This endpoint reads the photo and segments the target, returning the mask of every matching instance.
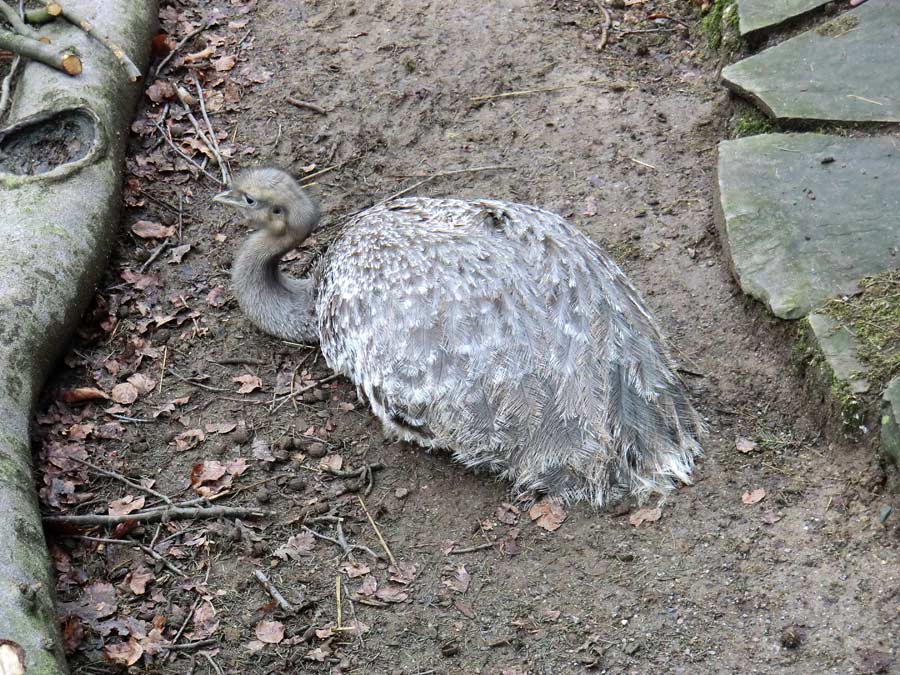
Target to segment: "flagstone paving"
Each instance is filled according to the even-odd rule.
[[[827,4],[830,0],[742,0],[738,3],[739,21],[739,29],[742,36],[762,29],[772,27]]]
[[[895,0],[869,0],[861,6],[824,22],[800,35],[727,67],[721,72],[725,84],[735,91],[752,99],[769,115],[777,119],[849,122],[900,122],[900,3]]]

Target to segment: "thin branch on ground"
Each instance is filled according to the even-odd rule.
[[[366,485],[364,492],[364,496],[368,497],[371,493],[373,486],[373,475],[374,471],[383,469],[384,465],[380,463],[374,463],[365,465],[356,470],[350,471],[344,471],[327,468],[323,469],[324,473],[333,476],[343,478],[357,478],[360,482],[365,481]],[[352,491],[358,490],[358,487]]]
[[[0,85],[0,122],[3,119],[10,101],[11,87],[19,65],[21,61],[21,57],[16,55],[11,64],[10,69]]]
[[[191,642],[187,642],[176,645],[174,644],[163,647],[170,651],[183,651],[202,648],[216,645],[218,641],[214,638],[207,638],[207,639]]]
[[[276,516],[275,512],[251,508],[219,506],[215,507],[162,507],[155,509],[143,511],[136,511],[129,514],[119,515],[92,514],[78,515],[64,515],[46,516],[42,519],[45,525],[52,526],[107,526],[127,522],[155,522],[187,519],[242,518],[259,518]]]
[[[121,473],[115,471],[102,468],[88,461],[73,456],[71,459],[88,467],[96,473],[119,481],[136,490],[144,492],[160,499],[170,506],[174,506],[173,502],[168,496],[149,487],[144,486],[129,479]]]
[[[392,565],[396,566],[397,562],[382,535],[373,518],[361,497],[357,496],[358,500],[366,515],[376,534],[383,549],[386,553]]]
[[[604,3],[598,0],[596,4],[598,8],[603,15],[604,19],[601,25],[601,35],[600,40],[596,49],[598,52],[603,50],[608,43],[609,31],[612,25],[612,21],[611,16]]]
[[[285,613],[292,615],[296,613],[296,609],[289,603],[262,571],[258,569],[254,571],[254,576],[266,591]]]
[[[175,574],[183,578],[189,578],[187,574],[185,573],[173,563],[168,560],[161,554],[153,549],[153,548],[131,539],[118,539],[98,537],[84,535],[76,538],[84,540],[110,544],[117,544],[135,546],[161,563],[168,569]]]
[[[192,77],[197,90],[197,94],[202,116],[203,117],[209,131],[209,136],[213,146],[212,150],[216,157],[221,171],[223,184],[230,184],[230,170],[221,152],[216,134],[205,105],[205,96],[196,74],[192,73]]]
[[[162,59],[154,72],[154,77],[159,77],[170,61],[181,48],[190,40],[205,30],[215,25],[216,21],[214,20],[202,25],[189,33],[179,41],[168,55]]]
[[[4,29],[0,29],[0,48],[34,60],[72,76],[80,74],[83,68],[81,59],[71,51],[61,50],[53,46],[29,37],[17,34]]]
[[[351,559],[354,558],[352,554],[353,550],[359,550],[377,560],[380,556],[366,546],[358,544],[351,544],[347,541],[342,529],[340,521],[336,522],[336,530],[337,538],[329,537],[320,533],[305,525],[301,526],[303,530],[307,531],[316,537],[334,544],[340,547],[346,556]]]
[[[494,547],[496,544],[496,542],[488,542],[483,544],[465,548],[459,548],[461,549],[454,548],[447,552],[450,555],[463,554],[476,552]]]
[[[287,102],[296,107],[310,110],[321,115],[326,115],[328,111],[321,107],[313,103],[297,99],[293,97],[287,97]]]
[[[521,90],[503,92],[495,94],[470,97],[468,101],[475,102],[484,102],[490,100],[526,96],[537,93],[555,92],[575,88],[579,85],[564,85],[553,87],[544,87]]]
[[[0,0],[0,12],[14,30],[18,34],[36,39],[36,32],[31,26],[27,25],[23,19],[16,10],[9,6],[4,0]]]
[[[142,73],[128,56],[123,49],[106,35],[101,33],[88,21],[75,12],[56,2],[44,0],[45,7],[51,5],[56,5],[62,8],[61,16],[99,42],[114,55],[125,70],[131,82],[136,82],[142,79]]]
[[[166,142],[175,152],[192,166],[217,184],[222,185],[221,180],[209,172],[193,159],[181,150],[174,142],[169,134],[161,124],[151,118],[151,121],[161,134]]]

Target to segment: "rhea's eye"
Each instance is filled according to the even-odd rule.
[[[275,215],[281,215],[283,212],[282,208],[277,206],[272,208],[272,213]]]
[[[251,197],[250,196],[245,194],[244,196],[244,200],[247,205],[252,207],[256,205],[256,200]]]

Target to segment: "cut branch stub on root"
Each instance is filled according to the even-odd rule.
[[[60,50],[49,44],[23,35],[0,29],[0,48],[19,54],[37,61],[71,76],[79,75],[83,69],[80,57],[70,50]]]

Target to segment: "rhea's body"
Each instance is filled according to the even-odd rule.
[[[241,308],[262,330],[293,341],[319,342],[329,366],[355,383],[390,433],[426,447],[445,448],[466,466],[487,468],[512,481],[515,492],[542,491],[566,501],[587,500],[598,507],[627,495],[666,494],[676,480],[688,483],[702,425],[670,361],[662,337],[638,294],[616,264],[595,244],[561,217],[537,208],[500,201],[409,198],[377,206],[356,216],[346,225],[306,279],[287,279],[277,270],[278,259],[296,243],[267,227],[252,235],[239,254],[232,275]]]

